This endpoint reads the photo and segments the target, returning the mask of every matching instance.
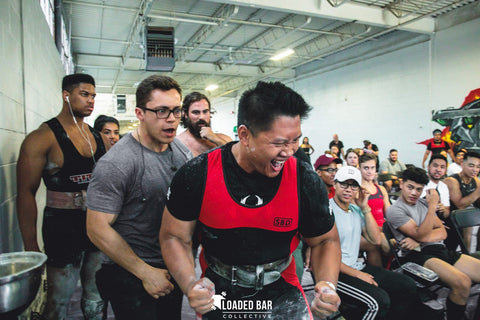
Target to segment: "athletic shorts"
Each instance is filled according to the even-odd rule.
[[[455,251],[451,251],[447,249],[444,245],[438,244],[433,245],[429,245],[423,248],[422,248],[421,252],[415,251],[411,251],[402,259],[406,262],[408,261],[416,263],[424,267],[426,261],[432,258],[437,258],[446,262],[453,265],[460,259],[461,253]]]
[[[98,250],[89,239],[86,232],[86,212],[82,210],[77,210],[57,209],[46,207],[44,213],[42,232],[48,266],[62,268],[69,264],[77,265],[81,262],[84,252],[94,252]]]

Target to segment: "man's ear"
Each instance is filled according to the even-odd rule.
[[[138,107],[136,107],[135,110],[135,114],[138,120],[139,119],[141,121],[145,120],[144,119],[145,111]]]
[[[240,125],[237,130],[238,137],[240,142],[241,143],[245,146],[248,146],[249,140],[250,135],[252,134],[248,128],[244,125]]]

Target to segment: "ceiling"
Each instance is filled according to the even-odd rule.
[[[139,82],[154,72],[145,71],[145,27],[173,27],[174,37],[175,66],[172,72],[161,72],[176,79],[186,93],[193,91],[205,92],[206,85],[217,84],[218,89],[207,92],[210,97],[234,96],[258,81],[286,81],[316,70],[354,61],[374,50],[390,50],[414,39],[428,39],[434,32],[470,18],[480,16],[478,0],[311,0],[239,0],[235,1],[205,0],[62,0],[63,10],[71,37],[71,48],[76,71],[91,74],[96,80],[98,93],[134,94]],[[294,54],[282,60],[274,61],[268,59],[274,54],[286,48],[294,49]]]

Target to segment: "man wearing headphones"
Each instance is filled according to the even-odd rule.
[[[108,142],[82,120],[93,112],[96,92],[94,78],[85,74],[73,74],[63,77],[62,88],[63,107],[59,115],[42,124],[39,128],[28,135],[22,145],[17,165],[17,213],[24,244],[25,251],[40,251],[37,239],[37,208],[35,197],[42,177],[47,188],[47,198],[43,218],[42,235],[47,259],[47,302],[44,316],[48,319],[65,319],[68,303],[76,288],[80,275],[83,287],[81,306],[85,319],[101,319],[104,305],[97,290],[93,276],[100,264],[101,252],[88,240],[85,227],[86,215],[84,197],[95,164],[106,151]]]
[[[97,164],[88,190],[87,211],[87,232],[91,240],[106,256],[101,269],[97,273],[97,284],[102,297],[110,301],[117,320],[126,319],[181,319],[182,292],[170,276],[166,267],[160,250],[159,237],[160,224],[170,182],[175,172],[188,160],[192,157],[191,152],[179,141],[175,138],[181,115],[181,88],[175,80],[165,76],[153,75],[142,81],[136,91],[136,115],[140,122],[136,131],[123,137]]]

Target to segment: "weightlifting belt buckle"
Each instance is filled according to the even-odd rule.
[[[235,277],[235,271],[238,269],[233,265],[232,264],[231,273],[231,284],[235,286],[236,284],[237,286],[237,281],[238,281]]]
[[[86,192],[87,191],[83,190],[79,192],[75,192],[73,195],[73,203],[75,207],[82,208],[83,211],[86,211]]]
[[[264,282],[264,265],[256,265],[256,269],[255,286],[255,290],[260,290],[263,288]]]

